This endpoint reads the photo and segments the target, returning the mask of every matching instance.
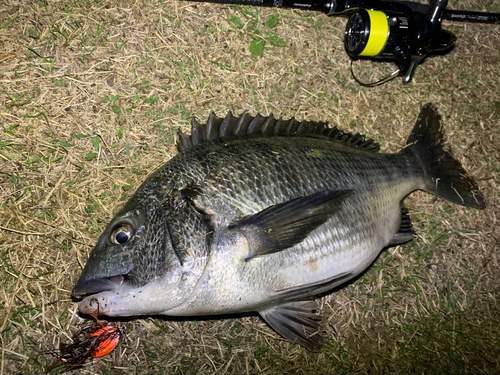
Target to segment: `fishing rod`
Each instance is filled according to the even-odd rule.
[[[384,83],[397,76],[403,75],[403,84],[410,84],[416,67],[428,54],[446,53],[454,47],[457,37],[452,33],[441,28],[442,19],[467,22],[500,24],[500,13],[494,13],[445,9],[449,0],[431,0],[431,5],[407,1],[371,0],[332,0],[328,1],[312,0],[195,0],[206,2],[239,5],[247,5],[282,8],[293,8],[307,10],[319,11],[331,16],[349,16],[344,36],[344,47],[351,59],[364,58],[390,60],[394,61],[398,67],[396,71],[376,82],[366,83],[360,81],[351,69],[354,79],[362,85],[371,87]]]

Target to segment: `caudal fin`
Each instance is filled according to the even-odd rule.
[[[440,122],[440,115],[432,104],[428,103],[422,109],[417,120],[414,128],[407,141],[407,146],[404,151],[412,154],[417,157],[422,165],[426,181],[426,185],[425,190],[457,204],[469,207],[483,209],[485,206],[484,199],[478,190],[477,184],[467,173],[458,161],[453,158],[443,147],[444,139],[443,131]]]

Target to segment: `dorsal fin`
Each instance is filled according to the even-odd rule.
[[[204,142],[231,137],[242,138],[249,135],[274,136],[290,136],[321,137],[338,140],[350,146],[376,152],[379,151],[380,146],[371,139],[366,139],[363,135],[350,133],[341,131],[336,127],[330,128],[326,122],[318,122],[298,121],[293,118],[286,120],[280,119],[275,119],[273,115],[265,116],[258,114],[254,117],[245,112],[241,115],[235,118],[230,111],[224,118],[219,118],[212,110],[206,124],[200,124],[193,118],[191,121],[191,135],[187,135],[179,130],[179,138],[177,144],[180,151],[188,149]]]

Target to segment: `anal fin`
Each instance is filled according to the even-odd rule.
[[[315,301],[310,300],[308,301],[298,301],[281,304],[259,312],[264,320],[275,330],[286,339],[292,342],[300,345],[311,351],[319,350],[322,340],[318,330],[321,317],[317,314],[313,312],[317,310],[317,305]]]
[[[393,245],[405,243],[412,240],[414,232],[413,231],[411,222],[410,218],[408,214],[408,209],[402,205],[401,210],[401,220],[400,227],[398,231],[391,240],[388,245]]]

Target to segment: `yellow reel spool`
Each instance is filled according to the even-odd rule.
[[[371,10],[367,10],[370,20],[370,29],[369,36],[366,47],[363,50],[359,55],[362,56],[375,56],[379,54],[383,49],[385,45],[388,38],[389,26],[386,14],[384,12]]]

